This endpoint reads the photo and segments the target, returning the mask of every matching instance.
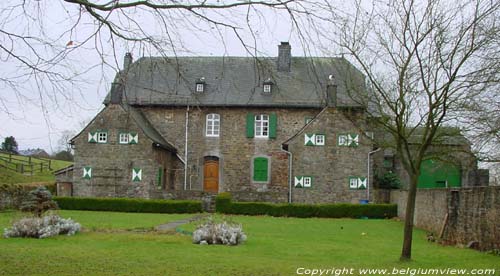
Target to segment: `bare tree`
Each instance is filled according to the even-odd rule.
[[[457,126],[457,116],[464,114],[459,112],[466,99],[481,97],[499,84],[499,27],[498,23],[500,2],[479,0],[471,1],[440,1],[392,0],[385,3],[374,2],[372,7],[361,1],[356,2],[353,12],[341,13],[325,4],[325,10],[329,11],[331,16],[321,16],[320,20],[334,25],[329,30],[339,29],[337,37],[323,32],[323,39],[340,48],[347,57],[355,62],[365,75],[371,95],[366,100],[379,126],[391,135],[391,139],[404,168],[409,176],[409,185],[401,260],[410,260],[417,184],[422,162],[433,144],[438,144],[446,133],[441,130],[443,126]],[[498,100],[495,92],[494,97]]]
[[[79,85],[90,82],[85,76],[89,71],[102,70],[112,70],[111,78],[122,67],[121,58],[125,51],[134,51],[140,55],[171,56],[193,53],[190,46],[196,38],[201,41],[208,36],[216,37],[225,48],[228,37],[235,38],[246,50],[250,55],[258,55],[259,51],[256,41],[258,34],[267,24],[262,12],[269,11],[291,17],[304,10],[299,4],[301,0],[251,0],[247,1],[229,0],[201,0],[179,1],[174,0],[136,1],[61,0],[51,1],[24,0],[15,0],[0,2],[0,57],[10,70],[0,76],[0,86],[14,92],[10,95],[0,96],[0,112],[9,113],[13,102],[29,101],[38,104],[43,111],[49,106],[63,106],[63,100],[79,106],[75,98],[85,99],[85,91],[79,91]],[[101,78],[100,82],[107,84],[112,82]]]
[[[65,151],[71,153],[73,152],[71,147],[70,140],[77,134],[73,131],[69,130],[66,130],[62,132],[59,140],[58,141],[58,151]],[[83,128],[85,125],[82,127]]]

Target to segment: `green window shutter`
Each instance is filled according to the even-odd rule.
[[[254,136],[254,132],[255,118],[253,113],[247,113],[246,131],[246,137],[249,138],[253,138]]]
[[[163,172],[163,168],[161,167],[158,168],[158,173],[157,186],[160,187],[162,186]]]
[[[97,143],[97,133],[95,132],[89,132],[88,135],[88,142],[91,143]]]
[[[129,144],[137,144],[138,142],[138,134],[135,132],[130,132],[129,135]]]
[[[142,169],[138,168],[133,168],[132,171],[132,181],[135,182],[140,182],[142,179]]]
[[[276,138],[277,124],[277,117],[276,113],[271,113],[269,119],[269,123],[270,129],[269,134],[269,138],[274,139]]]
[[[87,166],[85,167],[83,167],[83,176],[81,176],[85,179],[91,179],[92,177],[92,168]]]
[[[264,182],[268,181],[268,159],[263,157],[259,157],[254,159],[254,165],[253,180],[255,181]]]

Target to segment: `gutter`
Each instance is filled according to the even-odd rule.
[[[381,148],[378,148],[374,150],[369,152],[368,154],[367,163],[367,200],[370,201],[370,177],[371,165],[370,167],[371,161],[371,155],[381,150]]]
[[[185,118],[185,138],[184,157],[184,190],[187,190],[187,179],[188,159],[188,134],[189,114],[189,105],[187,105],[186,113]]]
[[[289,169],[288,176],[289,184],[288,203],[292,203],[292,169],[293,159],[293,155],[291,152],[284,149],[284,144],[281,145],[281,150],[286,153],[289,157]]]

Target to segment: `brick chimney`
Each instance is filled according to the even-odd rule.
[[[281,72],[290,72],[291,62],[291,47],[289,43],[290,42],[281,42],[281,43],[278,47],[279,52],[278,53],[277,69]]]
[[[133,60],[132,54],[129,52],[127,52],[124,57],[123,66],[123,70],[126,71],[127,71],[130,65],[132,64]]]

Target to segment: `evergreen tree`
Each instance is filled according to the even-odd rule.
[[[1,149],[5,151],[11,152],[17,154],[18,152],[18,146],[17,142],[13,136],[8,136],[10,137],[5,137],[4,142],[2,142]]]

